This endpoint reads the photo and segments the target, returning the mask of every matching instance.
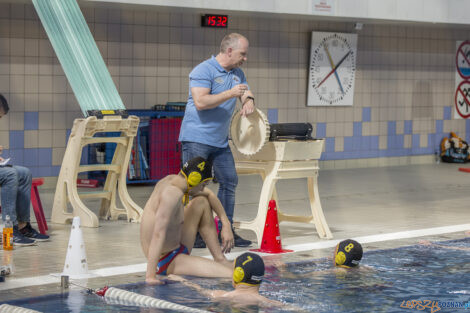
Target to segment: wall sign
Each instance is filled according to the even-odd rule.
[[[312,32],[312,39],[310,59],[308,94],[308,106],[353,106],[353,100],[356,65],[357,34],[334,33],[322,32]]]
[[[334,4],[334,0],[311,0],[311,10],[313,14],[320,15],[333,15],[335,10]]]
[[[454,99],[455,109],[454,114],[454,118],[459,119],[463,118],[466,119],[470,117],[470,41],[458,41],[456,44],[457,49],[456,54],[456,87]]]

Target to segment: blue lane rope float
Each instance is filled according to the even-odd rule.
[[[189,307],[167,301],[151,297],[128,291],[113,287],[106,287],[101,290],[96,292],[99,295],[103,296],[108,303],[113,304],[129,305],[142,307],[173,310],[179,312],[200,313],[211,313],[208,311]]]
[[[0,306],[0,313],[42,313],[39,311],[33,310],[21,307],[9,305],[7,304],[3,304],[1,305]]]
[[[51,43],[78,101],[84,116],[104,114],[116,114],[126,116],[125,107],[90,31],[76,0],[33,0],[34,5]]]

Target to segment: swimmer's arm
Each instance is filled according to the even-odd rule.
[[[206,289],[197,284],[182,277],[178,275],[173,274],[169,274],[167,278],[171,280],[180,282],[186,286],[195,290],[200,293],[200,294],[212,299],[223,296],[226,292],[222,290],[212,290]]]
[[[229,221],[224,208],[222,204],[218,198],[209,188],[205,187],[200,194],[206,196],[212,209],[216,214],[219,218],[222,224],[221,235],[223,250],[224,253],[228,253],[234,245],[234,241],[233,234],[230,221]]]
[[[261,295],[259,295],[259,305],[265,307],[277,307],[294,312],[308,312],[298,307],[293,304],[289,304],[285,303],[275,300],[267,298]]]
[[[191,87],[191,93],[192,97],[197,110],[205,110],[214,108],[218,106],[224,102],[232,98],[237,97],[242,97],[244,93],[248,90],[248,86],[244,84],[239,84],[230,89],[225,91],[218,94],[210,94],[210,88],[200,87]]]
[[[166,238],[166,234],[170,219],[171,216],[178,203],[180,196],[176,187],[168,187],[166,195],[160,201],[158,209],[155,215],[155,222],[148,253],[148,260],[146,274],[146,281],[150,283],[155,283],[157,284],[162,283],[156,277],[157,266],[163,247]]]
[[[463,247],[449,246],[433,243],[430,241],[426,240],[422,240],[418,242],[420,243],[419,244],[427,246],[432,246],[446,249],[453,250],[457,250],[470,251],[470,248]]]

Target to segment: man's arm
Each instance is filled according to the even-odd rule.
[[[178,204],[181,192],[178,188],[172,186],[168,186],[164,196],[160,201],[159,206],[155,215],[155,222],[153,230],[152,237],[149,247],[147,262],[146,278],[146,282],[152,284],[162,284],[162,281],[156,278],[157,265],[165,242],[168,225],[173,212]]]
[[[242,108],[240,112],[241,115],[246,116],[254,112],[255,106],[254,100],[251,98],[255,98],[254,97],[253,93],[249,90],[247,90],[241,98]]]
[[[242,97],[248,89],[248,86],[244,84],[238,84],[231,89],[225,91],[218,94],[210,94],[210,88],[198,87],[192,87],[191,90],[192,97],[197,110],[205,110],[214,108],[218,106],[224,102],[232,98],[237,97]]]
[[[224,253],[228,253],[234,245],[234,241],[233,234],[230,221],[229,221],[224,208],[222,204],[216,195],[209,189],[206,187],[197,195],[201,195],[207,197],[212,210],[214,211],[219,218],[222,224],[221,235],[223,250]]]

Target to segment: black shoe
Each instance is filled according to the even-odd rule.
[[[14,226],[13,231],[13,245],[20,246],[30,246],[35,244],[37,242],[33,239],[31,239],[24,236],[18,228],[17,226]]]
[[[247,247],[251,245],[252,243],[252,241],[250,240],[244,239],[237,234],[233,230],[234,238],[234,243],[235,247]]]
[[[40,241],[45,241],[49,240],[49,236],[40,233],[33,228],[32,227],[30,223],[29,222],[26,224],[27,225],[18,231],[23,235],[23,236],[33,240]]]
[[[195,241],[193,248],[206,248],[206,244],[199,233],[199,231],[196,236]]]

